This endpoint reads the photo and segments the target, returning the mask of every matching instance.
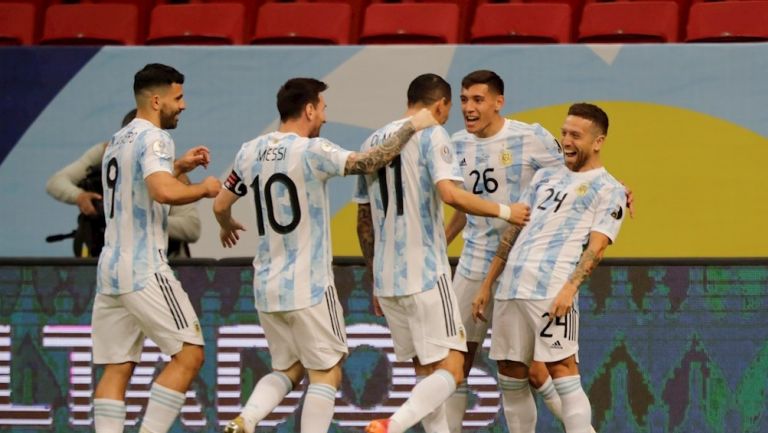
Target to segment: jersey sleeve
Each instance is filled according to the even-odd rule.
[[[310,141],[307,148],[307,152],[305,153],[306,161],[311,171],[320,179],[325,180],[331,177],[344,175],[346,162],[351,152],[323,138],[315,138]]]
[[[435,184],[442,180],[449,180],[463,182],[464,179],[460,170],[453,145],[447,131],[441,127],[433,127],[422,131],[419,144],[431,178]]]
[[[224,187],[241,198],[247,194],[247,186],[245,182],[245,178],[242,167],[242,163],[244,150],[244,145],[238,152],[236,156],[230,173],[224,183]]]
[[[599,194],[599,201],[592,226],[590,230],[596,232],[604,233],[613,243],[618,235],[620,228],[626,214],[625,203],[626,205],[626,193],[624,188],[620,186],[604,187]]]
[[[175,148],[174,143],[169,134],[161,130],[151,130],[146,132],[142,140],[143,144],[141,148],[142,156],[141,154],[140,162],[143,178],[145,178],[154,173],[163,171],[173,174],[173,164]]]
[[[564,165],[564,157],[562,147],[552,134],[540,125],[536,124],[531,134],[527,136],[528,143],[526,143],[526,147],[532,150],[531,158],[533,167],[537,170],[541,168],[559,166]]]

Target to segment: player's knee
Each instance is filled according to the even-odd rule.
[[[197,371],[201,368],[205,361],[205,354],[202,346],[185,344],[182,350],[173,358],[185,368],[189,370]]]

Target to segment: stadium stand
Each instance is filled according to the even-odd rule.
[[[49,6],[46,12],[45,22],[40,43],[46,45],[134,45],[138,43],[138,10],[136,6],[131,4],[104,4],[82,3],[80,4],[61,4]]]
[[[273,44],[277,45],[288,44],[327,45],[349,44],[351,36],[351,8],[349,4],[341,3],[267,3],[260,8],[255,30],[249,41],[253,44]]]
[[[469,43],[497,44],[512,43],[566,43],[571,41],[571,11],[569,5],[554,3],[508,3],[502,4],[486,3],[478,6],[469,39]]]

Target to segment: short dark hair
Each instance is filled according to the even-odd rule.
[[[570,116],[577,116],[591,121],[600,129],[602,134],[607,135],[609,126],[609,120],[607,115],[603,109],[593,104],[582,102],[573,104],[569,107],[568,114]]]
[[[133,87],[135,96],[144,90],[154,87],[161,86],[169,86],[175,83],[180,84],[184,84],[184,75],[171,66],[157,63],[148,64],[135,74]]]
[[[416,77],[410,84],[407,92],[408,106],[412,106],[418,103],[426,105],[430,105],[445,97],[446,101],[451,101],[451,88],[447,81],[435,74],[427,73]]]
[[[137,113],[137,109],[133,108],[135,109],[130,110],[123,118],[121,125],[123,128],[127,125],[136,117]]]
[[[489,90],[500,95],[504,95],[504,82],[495,72],[488,70],[477,70],[466,75],[462,80],[461,84],[462,88],[467,89],[473,85],[484,84],[488,86]]]
[[[277,94],[277,108],[282,122],[299,117],[307,104],[311,103],[315,105],[319,103],[319,95],[328,88],[327,84],[319,80],[312,78],[292,78],[281,86]]]

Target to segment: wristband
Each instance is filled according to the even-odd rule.
[[[511,216],[511,208],[508,206],[503,204],[499,204],[499,213],[498,218],[502,219],[508,222]]]

